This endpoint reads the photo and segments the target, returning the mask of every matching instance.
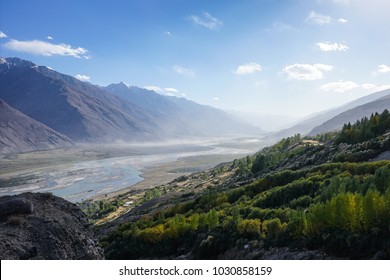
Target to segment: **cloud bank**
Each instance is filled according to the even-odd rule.
[[[6,48],[13,51],[32,54],[36,55],[49,56],[69,56],[77,58],[82,58],[88,59],[89,57],[87,54],[88,50],[80,47],[76,48],[66,44],[51,44],[53,43],[37,40],[25,41],[21,41],[12,39],[3,45],[6,47]]]

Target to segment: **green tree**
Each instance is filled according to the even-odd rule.
[[[248,238],[254,238],[259,237],[260,233],[261,222],[257,219],[240,219],[237,224],[237,232],[241,235]]]

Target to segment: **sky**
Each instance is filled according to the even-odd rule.
[[[390,87],[390,38],[388,34],[390,27],[390,1],[386,0],[162,0],[103,0],[87,1],[65,0],[0,0],[0,57],[20,57],[88,82],[104,86],[113,83],[123,82],[127,84],[154,90],[161,94],[174,95],[219,108],[253,113],[300,117],[341,105],[368,94]]]

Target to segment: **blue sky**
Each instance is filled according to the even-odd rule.
[[[390,0],[259,0],[221,1],[151,0],[128,1],[120,0],[83,1],[23,0],[0,0],[0,55],[4,57],[20,57],[96,84],[103,85],[120,82],[156,90],[160,93],[186,97],[197,102],[221,108],[264,114],[303,116],[333,107],[390,86],[390,36],[390,18],[387,13],[390,9]]]

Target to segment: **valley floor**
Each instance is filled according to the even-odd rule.
[[[109,198],[133,189],[146,189],[169,182],[178,177],[210,168],[222,162],[229,161],[256,152],[263,143],[260,139],[249,137],[199,140],[195,142],[190,142],[139,144],[99,145],[80,145],[70,148],[2,156],[0,163],[0,196],[20,193],[29,191],[36,192],[50,192],[73,202],[77,202],[92,198]]]

